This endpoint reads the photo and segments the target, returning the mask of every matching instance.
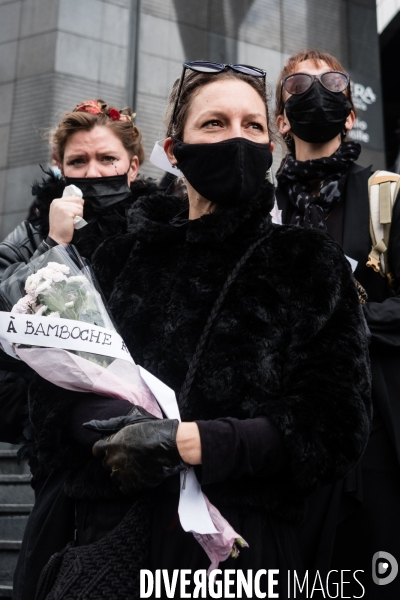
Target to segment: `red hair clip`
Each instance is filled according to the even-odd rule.
[[[106,109],[107,105],[93,100],[88,100],[76,106],[73,112],[84,112],[96,115],[101,114],[106,114],[110,119],[114,121],[125,120],[133,122],[133,120],[136,115],[135,113],[130,117],[126,115],[121,114],[116,108],[112,107],[107,111]]]
[[[120,120],[121,116],[119,111],[117,109],[113,108],[111,108],[108,113],[108,115],[112,120],[116,121]]]

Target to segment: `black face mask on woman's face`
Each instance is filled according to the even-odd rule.
[[[127,178],[127,173],[123,173],[125,174],[105,177],[79,178],[69,177],[65,176],[66,185],[75,185],[82,191],[84,202],[97,207],[106,207],[131,197],[131,192]]]
[[[352,108],[350,103],[343,92],[332,92],[324,88],[319,82],[315,82],[307,91],[301,94],[291,96],[285,103],[285,111],[291,127],[291,131],[299,138],[304,141],[310,143],[322,143],[330,141],[343,131],[347,117],[350,113]]]
[[[232,206],[255,195],[261,186],[272,163],[272,154],[269,143],[258,143],[240,137],[214,143],[193,144],[175,141],[173,149],[174,155],[178,161],[178,166],[190,184],[201,196],[214,203],[227,206]]]

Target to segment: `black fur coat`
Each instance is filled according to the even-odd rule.
[[[169,222],[183,207],[178,198],[155,195],[137,201],[129,213],[129,233],[106,240],[94,255],[97,276],[108,298],[113,315],[135,360],[179,393],[198,340],[214,302],[231,270],[250,245],[261,236],[270,234],[242,268],[218,314],[196,374],[188,402],[182,412],[182,420],[205,420],[228,416],[243,419],[265,414],[280,432],[286,455],[285,467],[275,474],[229,481],[204,487],[205,493],[216,506],[245,506],[266,509],[287,519],[299,519],[303,513],[304,499],[312,490],[342,477],[358,462],[365,447],[370,429],[370,379],[363,320],[350,268],[340,248],[324,233],[271,223],[269,213],[273,199],[273,187],[267,183],[261,193],[246,204],[216,211],[177,228]],[[42,456],[47,461],[55,450],[46,443],[56,420],[61,421],[67,402],[58,410],[55,395],[37,393],[33,408],[40,403]],[[53,417],[51,427],[46,413],[51,407]],[[64,461],[72,455],[64,452]]]

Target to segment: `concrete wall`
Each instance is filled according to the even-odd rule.
[[[24,218],[31,200],[30,187],[32,181],[42,175],[39,165],[48,166],[49,148],[45,137],[61,113],[87,98],[103,97],[120,107],[127,102],[128,60],[130,32],[130,0],[16,0],[7,2],[0,0],[0,209],[0,238],[2,238]]]
[[[334,54],[353,75],[372,77],[376,91],[380,93],[379,50],[376,26],[375,0],[267,0],[229,0],[196,2],[198,0],[142,0],[141,5],[138,72],[137,122],[143,131],[146,150],[148,155],[155,140],[162,138],[164,131],[162,116],[168,94],[173,82],[181,73],[181,64],[185,59],[206,58],[223,62],[240,62],[255,65],[266,69],[268,82],[274,87],[281,68],[288,55],[306,47],[317,47]],[[363,151],[359,162],[365,165],[374,164],[375,168],[383,168],[385,164],[382,136],[379,141],[363,144]],[[372,117],[378,129],[382,130],[381,104]],[[280,163],[283,151],[279,145],[275,149],[274,170]],[[159,170],[146,164],[142,171],[155,177],[159,176]]]
[[[400,10],[400,0],[376,0],[377,16],[377,25],[378,33],[381,34],[385,28],[389,25],[392,20]]]
[[[49,159],[47,143],[40,138],[40,132],[56,123],[60,114],[84,99],[100,96],[118,106],[132,103],[134,94],[138,125],[143,131],[145,148],[148,157],[155,141],[164,137],[163,112],[174,79],[180,76],[182,62],[186,59],[204,58],[224,62],[241,62],[266,68],[268,82],[274,86],[283,62],[289,54],[307,46],[319,47],[336,55],[350,71],[371,76],[379,83],[378,44],[376,30],[375,0],[241,0],[0,0],[0,219],[0,239],[24,217],[30,201],[30,183],[41,174],[38,164],[46,165]],[[363,151],[362,163],[384,166],[382,147],[372,147]],[[146,162],[140,171],[145,175],[160,177],[160,171]],[[282,159],[282,150],[277,146],[274,162],[275,169]],[[136,55],[135,34],[137,30],[138,34]]]
[[[164,136],[163,113],[169,92],[175,79],[180,77],[183,60],[202,58],[223,62],[252,64],[266,69],[268,73],[267,81],[274,85],[286,55],[282,48],[281,32],[283,15],[289,7],[282,11],[280,0],[252,0],[245,2],[224,0],[220,2],[189,0],[142,0],[141,7],[139,47],[138,90],[136,107],[138,125],[143,130],[146,153],[149,154],[156,139],[160,139]],[[159,177],[159,170],[147,164],[142,171],[155,177]],[[304,0],[292,2],[305,24],[303,12],[297,8]],[[278,150],[276,163],[280,158],[281,154]]]

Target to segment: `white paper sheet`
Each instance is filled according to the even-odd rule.
[[[22,344],[30,346],[57,348],[79,351],[108,356],[131,362],[133,361],[120,335],[115,331],[80,321],[43,316],[13,313],[0,312],[0,339],[10,344]]]
[[[180,476],[181,480],[181,486],[178,513],[182,527],[185,531],[203,534],[212,534],[218,532],[213,524],[199,483],[192,467],[185,472],[181,472]],[[168,418],[181,420],[176,398],[174,391],[142,367],[139,367],[141,376],[152,392]]]
[[[349,257],[350,256],[345,255],[346,258],[349,262],[351,266],[353,274],[356,269],[358,264],[358,261]]]
[[[170,173],[176,176],[182,176],[182,172],[178,168],[171,165],[165,152],[163,146],[163,140],[158,140],[160,141],[156,141],[150,156],[150,162],[162,170]]]

